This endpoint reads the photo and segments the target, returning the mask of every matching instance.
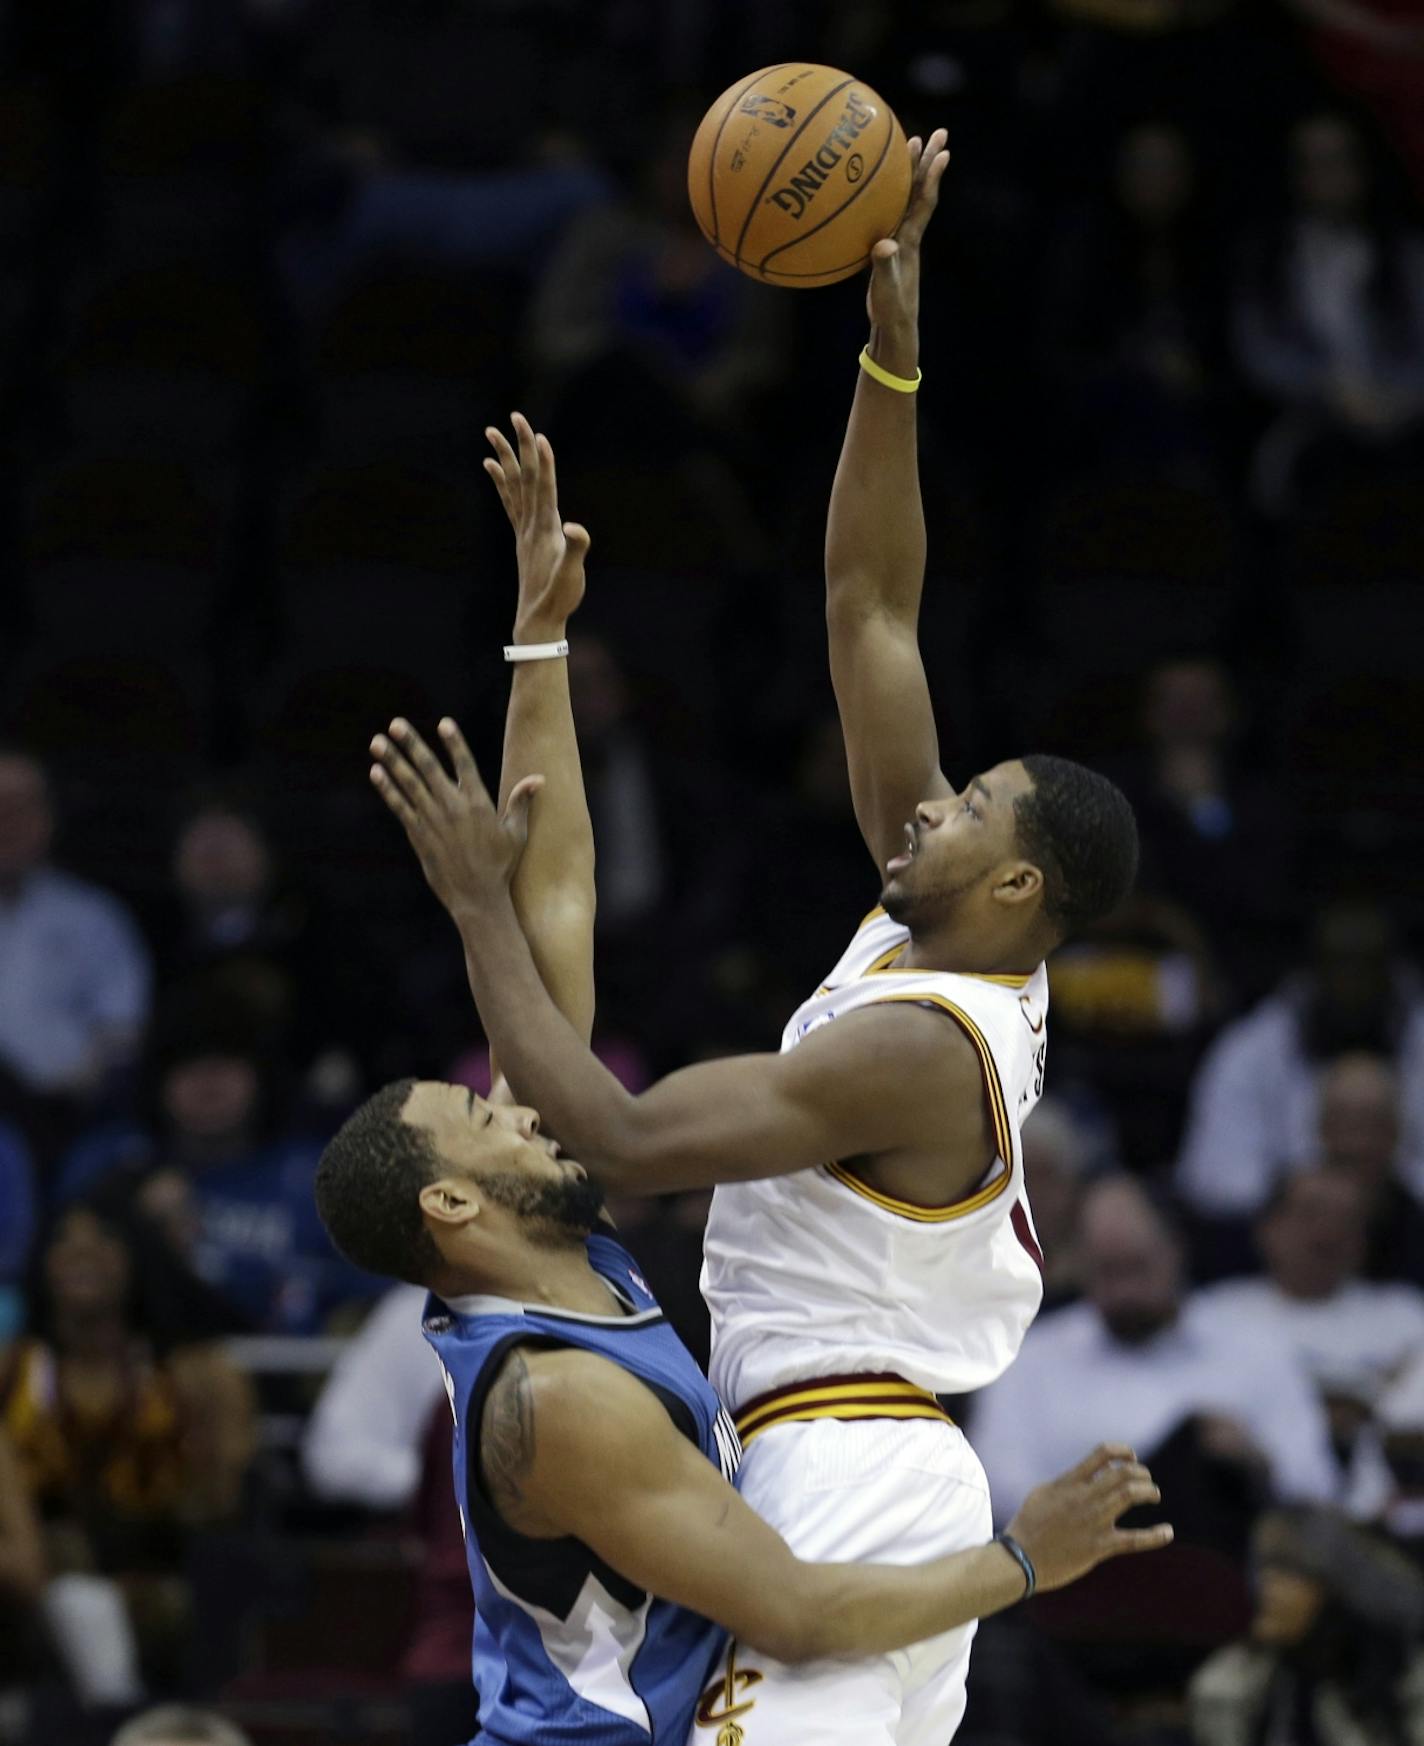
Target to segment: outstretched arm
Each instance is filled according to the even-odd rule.
[[[521,777],[542,773],[543,787],[530,815],[528,843],[512,882],[513,903],[544,988],[580,1039],[589,1040],[595,1005],[593,962],[594,846],[570,701],[566,659],[554,658],[514,664],[503,751],[500,802],[505,807]],[[493,426],[485,432],[495,454],[483,462],[514,530],[520,589],[511,642],[515,644],[555,643],[565,639],[568,619],[582,602],[589,535],[580,525],[560,520],[554,454],[547,438],[535,432],[521,413],[512,415],[517,449]],[[495,1098],[512,1096],[492,1055]]]
[[[887,387],[861,370],[831,497],[826,540],[827,615],[831,672],[845,737],[857,821],[878,868],[901,847],[903,828],[918,801],[952,791],[940,770],[935,717],[918,644],[918,617],[927,554],[917,463],[916,395]],[[910,207],[894,238],[876,244],[867,304],[871,325],[868,353],[882,369],[903,380],[917,376],[920,247],[948,160],[943,130],[910,144],[915,170]]]
[[[372,741],[374,783],[407,832],[428,880],[461,932],[470,984],[486,1030],[519,1096],[539,1109],[549,1130],[571,1154],[621,1192],[651,1193],[793,1172],[832,1160],[877,1153],[962,1159],[956,1179],[935,1182],[942,1199],[966,1193],[1007,1141],[988,1122],[990,1099],[978,1055],[951,1017],[912,1003],[885,1002],[812,1034],[793,1052],[702,1063],[673,1074],[637,1097],[625,1090],[576,1035],[543,986],[510,900],[508,888],[528,819],[528,786],[517,784],[503,818],[497,814],[459,729],[447,718],[439,728],[458,781],[403,719]]]
[[[481,1425],[481,1462],[490,1499],[509,1525],[537,1537],[574,1536],[636,1586],[711,1618],[753,1649],[792,1662],[825,1656],[885,1653],[1003,1609],[1023,1597],[1027,1577],[1008,1550],[992,1542],[912,1567],[803,1562],[675,1427],[659,1400],[629,1372],[603,1358],[572,1350],[520,1353],[511,1353],[487,1398]],[[1115,1522],[1132,1505],[1159,1501],[1152,1478],[1125,1447],[1103,1446],[1073,1471],[1033,1494],[1009,1529],[1034,1562],[1040,1588],[1061,1587],[1108,1557],[1166,1545],[1170,1527],[1120,1531]]]

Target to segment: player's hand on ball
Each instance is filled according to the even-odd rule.
[[[937,129],[926,143],[915,137],[908,143],[914,172],[907,212],[891,238],[880,241],[872,249],[871,281],[867,296],[867,311],[872,325],[888,327],[918,322],[920,244],[938,201],[940,185],[949,161],[946,129]]]
[[[429,884],[452,917],[483,908],[509,885],[527,842],[529,806],[544,777],[528,775],[514,787],[502,818],[497,812],[459,727],[447,717],[439,725],[440,736],[454,769],[454,778],[407,720],[395,718],[387,735],[376,735],[371,742],[371,781],[393,814],[401,821]]]
[[[519,577],[519,601],[516,617],[516,637],[528,641],[557,640],[568,617],[580,606],[585,590],[584,563],[591,539],[581,524],[560,521],[554,453],[546,437],[535,432],[523,414],[516,412],[511,417],[517,448],[493,425],[484,432],[495,453],[482,464],[494,483],[515,534]]]
[[[1008,1533],[1019,1542],[1034,1563],[1040,1590],[1064,1586],[1106,1560],[1123,1554],[1156,1550],[1169,1544],[1174,1534],[1169,1524],[1126,1530],[1116,1526],[1123,1514],[1133,1507],[1160,1502],[1160,1493],[1148,1470],[1126,1446],[1101,1445],[1077,1467],[1032,1491],[1008,1526]]]

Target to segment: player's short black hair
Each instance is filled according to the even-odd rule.
[[[412,1077],[391,1082],[376,1092],[351,1115],[323,1151],[315,1177],[315,1198],[319,1215],[336,1248],[353,1263],[373,1273],[426,1285],[439,1262],[439,1251],[425,1225],[418,1199],[420,1190],[440,1174],[440,1159],[429,1133],[402,1120],[402,1110],[417,1082]]]
[[[1139,854],[1138,833],[1132,807],[1123,792],[1106,777],[1071,760],[1044,754],[1031,754],[1021,759],[1034,787],[1014,803],[1021,852],[1040,868],[1044,877],[1043,909],[1048,921],[1066,937],[1111,913],[1127,897],[1136,876]]]

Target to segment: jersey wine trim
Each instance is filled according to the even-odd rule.
[[[881,1374],[821,1379],[792,1384],[754,1399],[738,1412],[734,1421],[743,1447],[774,1425],[830,1419],[845,1421],[872,1419],[933,1419],[952,1424],[953,1420],[932,1394],[898,1376]]]
[[[934,1007],[946,1012],[959,1024],[977,1051],[999,1157],[1006,1167],[1000,1175],[963,1200],[943,1205],[919,1205],[889,1196],[865,1182],[841,1163],[829,1163],[824,1167],[833,1178],[884,1209],[917,1222],[943,1222],[967,1216],[983,1208],[1005,1191],[1012,1177],[1014,1159],[1012,1133],[1001,1083],[989,1044],[971,1017],[946,997],[926,991],[884,995],[871,1004],[910,1003]]]

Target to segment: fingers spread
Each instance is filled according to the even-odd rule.
[[[451,758],[461,790],[489,803],[488,792],[466,740],[457,724],[452,718],[446,717],[439,724],[439,731]]]
[[[1160,1524],[1150,1528],[1135,1530],[1120,1530],[1114,1534],[1111,1547],[1113,1555],[1148,1552],[1160,1549],[1170,1544],[1175,1536],[1171,1524]]]
[[[417,772],[398,748],[385,735],[378,735],[372,741],[369,748],[372,755],[378,762],[384,775],[393,786],[413,807],[420,809],[430,804],[429,793]]]
[[[519,460],[509,442],[497,427],[491,426],[486,428],[485,434],[495,452],[494,458],[501,470],[508,495],[504,497],[506,507],[516,514],[522,501],[522,478]]]
[[[441,802],[447,798],[451,785],[448,775],[417,731],[403,718],[397,718],[391,723],[390,734],[415,770],[432,798]]]
[[[412,834],[420,822],[416,811],[381,765],[371,765],[369,775],[372,783],[389,809],[401,822],[408,834]]]
[[[537,506],[543,514],[553,515],[557,499],[557,491],[555,465],[552,447],[545,435],[535,434],[535,447],[539,462],[539,472],[536,491]]]
[[[537,487],[540,464],[540,458],[533,430],[527,418],[522,413],[516,412],[511,415],[518,446],[520,467],[527,481],[532,486]]]

